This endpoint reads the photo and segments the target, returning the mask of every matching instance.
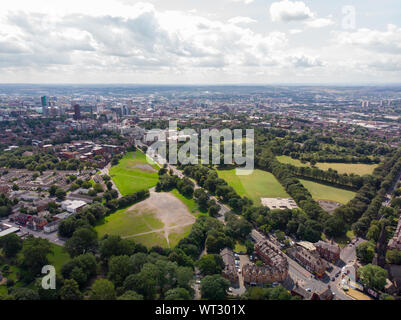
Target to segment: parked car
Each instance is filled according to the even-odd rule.
[[[333,277],[332,276],[331,281],[335,281],[335,277]]]

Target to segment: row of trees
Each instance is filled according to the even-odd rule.
[[[400,149],[382,166],[387,169],[391,168],[392,170],[386,171],[381,168],[380,172],[381,176],[379,177],[381,182],[379,187],[376,191],[375,195],[367,208],[356,222],[352,226],[353,229],[356,235],[361,236],[365,236],[369,229],[373,220],[380,218],[380,210],[386,194],[394,185],[394,184],[401,173],[401,149]]]
[[[215,170],[205,166],[199,165],[187,165],[182,167],[185,175],[195,179],[199,186],[211,193],[209,194],[215,195],[220,198],[222,202],[229,205],[235,213],[241,214],[246,207],[252,205],[252,201],[246,197],[242,197],[230,186],[223,179],[219,178]]]
[[[46,170],[76,170],[83,169],[86,164],[78,159],[59,160],[55,154],[51,152],[36,152],[32,155],[23,155],[27,151],[32,151],[32,147],[23,147],[15,150],[4,152],[0,155],[0,167],[6,168],[25,169],[32,171],[42,172]]]
[[[287,164],[288,168],[293,174],[302,178],[306,178],[320,182],[328,183],[348,188],[357,189],[361,188],[364,182],[364,178],[358,175],[352,173],[348,175],[347,173],[340,174],[336,171],[330,168],[326,171],[320,169],[316,167],[299,167]]]

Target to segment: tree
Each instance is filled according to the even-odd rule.
[[[90,279],[92,277],[96,274],[97,264],[96,259],[94,255],[90,253],[85,253],[87,254],[80,255],[68,261],[62,266],[61,271],[62,276],[66,279],[70,279],[71,278],[75,280],[81,286],[85,285]]]
[[[49,241],[41,238],[34,238],[33,236],[29,236],[23,243],[22,255],[22,259],[21,264],[24,269],[27,270],[30,275],[33,276],[40,273],[44,265],[49,265],[48,258],[47,259],[48,254],[52,253],[51,245]]]
[[[220,210],[220,206],[216,205],[213,205],[209,207],[208,212],[209,216],[214,217],[216,217],[218,214]]]
[[[97,234],[92,228],[80,228],[76,230],[73,234],[71,238],[66,241],[65,246],[66,251],[73,257],[89,252],[94,252],[97,247],[98,243],[97,238]]]
[[[167,291],[165,295],[165,300],[191,300],[192,297],[191,296],[187,289],[181,288],[175,288]]]
[[[386,283],[387,275],[387,271],[379,266],[378,266],[370,264],[367,265],[362,267],[358,269],[357,273],[363,284],[369,288],[374,289],[379,291],[383,290],[384,287]]]
[[[109,269],[108,278],[116,284],[116,286],[121,286],[126,278],[128,276],[133,273],[133,269],[129,256],[125,255],[121,255],[123,256],[114,256],[109,260],[109,264],[108,265]]]
[[[293,298],[292,297],[289,291],[282,286],[280,285],[273,288],[268,288],[266,291],[266,295],[269,301],[270,300],[290,300]]]
[[[227,232],[233,236],[235,238],[240,239],[244,239],[248,236],[252,229],[252,225],[245,219],[236,215],[230,214],[228,214],[227,217],[227,225],[226,223]]]
[[[366,237],[368,240],[372,240],[375,242],[377,242],[379,238],[382,228],[379,221],[375,220],[373,220],[370,226],[366,235]]]
[[[70,276],[72,280],[73,278],[79,285],[81,288],[87,281],[87,275],[83,270],[83,269],[77,266],[71,270]]]
[[[10,234],[0,238],[0,248],[2,248],[6,257],[10,258],[13,257],[21,250],[22,246],[22,241],[20,237],[15,234]]]
[[[52,197],[56,196],[56,192],[58,188],[56,185],[51,185],[48,191],[49,191],[50,196]]]
[[[107,259],[114,255],[116,256],[121,255],[126,255],[130,256],[134,253],[135,247],[135,243],[130,240],[123,239],[119,236],[115,235],[110,235],[100,241],[99,249],[102,259]]]
[[[134,274],[135,273],[139,273],[145,263],[149,262],[148,259],[148,255],[142,252],[137,252],[139,253],[136,253],[130,257],[130,262],[132,266]]]
[[[252,241],[248,239],[245,241],[246,253],[249,255],[253,253],[254,251],[254,245]]]
[[[55,196],[56,196],[58,200],[64,200],[66,196],[66,192],[65,190],[61,188],[57,188],[56,193],[55,191]]]
[[[117,300],[143,300],[143,296],[135,292],[136,291],[128,290],[130,291],[126,291],[124,294],[117,298]]]
[[[329,237],[332,238],[341,236],[345,234],[345,230],[346,230],[344,221],[339,217],[337,216],[331,216],[331,217],[327,219],[325,225],[324,229],[324,233]]]
[[[387,250],[386,255],[386,262],[390,264],[395,264],[400,265],[401,263],[401,251],[397,250]]]
[[[229,237],[224,233],[216,230],[211,230],[208,234],[205,244],[206,244],[207,252],[214,253],[218,253],[223,249],[226,247],[230,248],[234,248],[234,243],[233,239]]]
[[[79,289],[78,283],[74,280],[72,279],[69,279],[65,280],[63,285],[61,289],[60,290],[60,298],[63,300],[80,300],[82,299],[82,295]]]
[[[93,187],[93,189],[97,192],[95,193],[100,193],[104,191],[102,186],[98,183],[96,183]]]
[[[203,275],[205,275],[220,274],[222,271],[224,267],[224,263],[220,255],[216,254],[208,254],[204,255],[198,260],[197,265]]]
[[[19,288],[11,288],[10,291],[11,295],[13,296],[15,300],[39,300],[39,296],[37,292],[31,289],[22,287],[17,287]]]
[[[159,285],[159,270],[154,264],[150,263],[145,263],[141,270],[138,274],[132,274],[127,277],[124,282],[123,286],[125,290],[132,290],[137,292],[142,295],[148,299],[153,299],[156,292],[156,286]]]
[[[371,263],[374,257],[375,250],[375,246],[373,242],[369,241],[368,241],[360,244],[356,249],[356,254],[359,260],[363,263],[368,264],[366,263]]]
[[[89,295],[90,300],[115,300],[116,296],[114,285],[112,282],[106,279],[99,279],[95,281],[91,287],[90,297]]]
[[[190,290],[192,282],[193,282],[193,277],[194,273],[192,268],[188,267],[178,267],[176,273],[177,286]]]
[[[228,280],[227,280],[221,276],[216,274],[217,275],[209,275],[203,278],[201,282],[201,292],[202,298],[210,300],[222,300],[226,297],[226,293],[228,289],[230,284]]]

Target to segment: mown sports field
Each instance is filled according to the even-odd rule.
[[[356,193],[355,192],[338,188],[322,184],[307,180],[299,179],[299,180],[304,186],[311,194],[314,200],[324,200],[337,202],[341,204],[345,204],[355,197]]]
[[[102,223],[94,227],[100,237],[106,234],[113,235],[119,235],[123,238],[131,239],[136,242],[141,243],[149,248],[156,245],[163,247],[169,247],[173,248],[178,242],[182,238],[189,234],[192,225],[196,219],[194,215],[188,210],[188,205],[179,199],[172,193],[163,192],[159,193],[151,191],[149,198],[128,208],[120,210],[107,216]],[[195,207],[192,208],[196,211]]]
[[[226,181],[229,185],[233,187],[240,196],[245,196],[249,198],[253,201],[256,206],[261,204],[260,198],[270,198],[277,197],[288,198],[289,196],[286,192],[283,187],[271,173],[261,170],[255,169],[251,175],[236,175],[235,169],[231,170],[217,170],[219,176]]]
[[[374,164],[352,163],[332,163],[320,162],[315,165],[319,168],[326,171],[330,168],[337,171],[338,173],[343,174],[345,173],[350,174],[352,173],[363,176],[363,175],[372,174],[374,170],[379,164]],[[277,156],[277,158],[281,163],[290,164],[299,167],[308,167],[311,165],[308,163],[302,163],[299,159],[294,159],[288,156]]]
[[[118,165],[112,167],[109,171],[110,176],[122,195],[134,193],[140,190],[147,189],[155,186],[158,181],[158,173],[159,167],[153,162],[149,164],[144,153],[139,150],[135,152],[129,152],[125,154],[123,158],[119,161]]]

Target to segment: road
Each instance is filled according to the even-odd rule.
[[[11,222],[7,219],[8,220],[4,220],[4,222],[20,229],[20,233],[24,234],[30,234],[37,238],[41,238],[46,239],[55,244],[62,246],[64,246],[65,242],[65,240],[58,237],[57,232],[49,233],[45,233],[42,231],[36,231],[23,227],[12,222]]]
[[[307,288],[311,289],[312,292],[321,292],[327,289],[329,284],[331,289],[335,294],[337,299],[342,300],[352,300],[352,298],[345,294],[343,290],[339,286],[341,281],[340,277],[336,278],[335,277],[336,281],[331,281],[331,278],[336,276],[335,275],[341,268],[330,264],[333,268],[325,277],[321,279],[315,278],[315,276],[304,268],[294,260],[287,255],[286,256],[287,260],[289,264],[289,279],[286,280],[284,284],[285,287],[290,290],[296,282],[306,289]],[[267,240],[269,239],[254,228],[251,233],[251,237],[256,241]],[[355,255],[355,245],[352,250],[350,247],[344,254],[348,259]]]
[[[111,162],[104,167],[104,168],[100,170],[100,176],[104,175],[108,175],[109,177],[109,171],[111,167]],[[112,184],[113,189],[117,191],[118,195],[118,198],[121,198],[122,196],[122,195],[112,179],[110,179],[110,180]]]
[[[395,181],[391,186],[387,192],[386,197],[383,203],[381,204],[384,206],[389,207],[391,202],[393,193],[396,188],[398,183],[401,182],[401,170],[395,180]]]

